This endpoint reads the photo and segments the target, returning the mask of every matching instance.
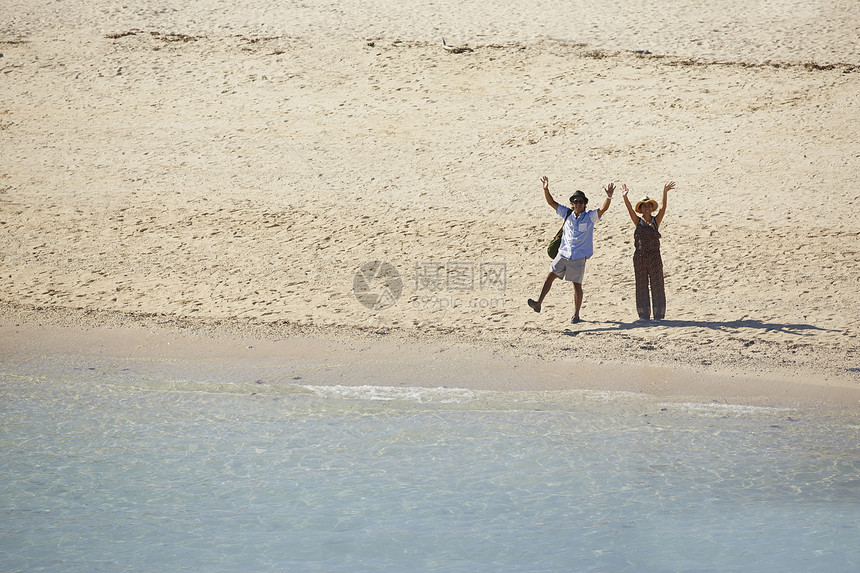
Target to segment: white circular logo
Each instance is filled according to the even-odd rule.
[[[395,267],[386,261],[371,261],[363,264],[354,275],[353,286],[353,291],[356,298],[362,305],[371,310],[381,310],[393,306],[402,294],[403,284],[399,273]]]

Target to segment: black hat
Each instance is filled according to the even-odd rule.
[[[582,198],[587,206],[588,200],[588,199],[584,193],[580,190],[576,190],[571,196],[569,200],[572,204],[576,198]]]

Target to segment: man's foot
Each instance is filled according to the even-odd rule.
[[[541,304],[531,299],[528,299],[528,304],[535,312],[540,313],[541,309]]]
[[[641,317],[634,322],[637,323],[646,323],[650,322],[650,320],[649,318]]]
[[[581,318],[579,316],[575,316],[571,319],[571,323],[575,324],[581,322]]]

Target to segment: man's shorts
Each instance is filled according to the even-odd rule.
[[[576,283],[582,283],[584,276],[586,258],[570,259],[565,258],[558,254],[553,261],[551,267],[551,271],[559,277],[565,280]]]

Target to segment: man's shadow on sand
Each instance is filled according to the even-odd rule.
[[[754,329],[768,332],[773,331],[800,336],[812,336],[816,331],[823,332],[842,332],[839,330],[827,329],[807,324],[786,324],[766,322],[754,319],[742,319],[733,321],[667,320],[662,320],[658,322],[635,322],[605,321],[594,324],[602,326],[578,328],[577,330],[565,329],[563,335],[574,336],[584,333],[615,332],[658,327],[692,327],[708,329],[719,331],[730,331],[740,329]],[[589,324],[584,321],[583,326]]]

